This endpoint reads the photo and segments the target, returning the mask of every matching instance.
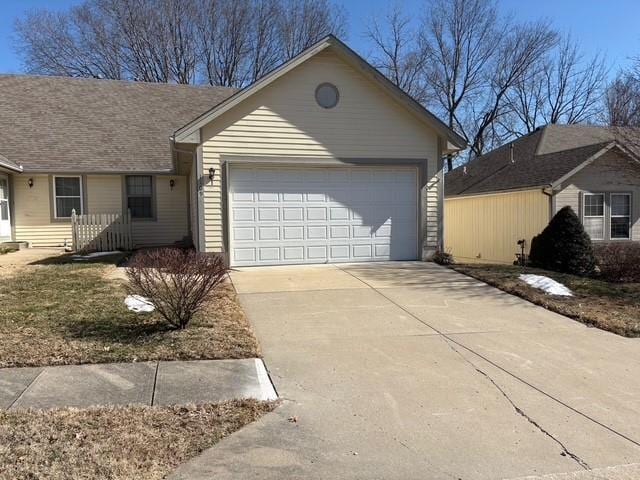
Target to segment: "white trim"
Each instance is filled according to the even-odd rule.
[[[586,192],[582,192],[583,199],[582,204],[582,222],[584,226],[584,218],[602,218],[602,236],[599,238],[595,238],[590,235],[589,236],[592,241],[601,241],[605,240],[606,226],[606,194],[603,192],[588,192],[584,191]],[[596,196],[598,195],[602,196],[602,203],[603,213],[601,216],[597,216],[591,215],[587,216],[585,213],[586,207],[586,195],[592,196]]]
[[[58,216],[57,207],[57,198],[77,198],[79,196],[57,195],[56,188],[56,178],[77,178],[79,182],[80,192],[79,199],[80,197],[80,212],[76,212],[79,214],[84,214],[84,209],[82,177],[81,175],[53,175],[52,178],[53,179],[52,184],[53,205],[54,217],[56,219],[68,219],[72,216]]]
[[[632,239],[632,226],[633,228],[632,219],[632,202],[633,198],[632,193],[626,192],[609,192],[609,227],[608,236],[610,241],[627,241]],[[612,218],[627,218],[629,227],[628,232],[629,232],[628,237],[623,238],[617,237],[616,238],[612,237]],[[628,215],[613,215],[612,210],[612,203],[613,205],[612,197],[614,196],[626,196],[629,200],[629,211]]]
[[[6,191],[6,195],[7,195],[6,199],[0,199],[0,202],[6,201],[7,205],[7,219],[3,221],[0,217],[0,222],[7,222],[9,229],[9,234],[5,236],[0,234],[0,239],[12,239],[11,209],[10,207],[11,203],[10,199],[11,193],[9,190],[9,178],[7,174],[0,173],[0,179],[6,181],[7,190]]]

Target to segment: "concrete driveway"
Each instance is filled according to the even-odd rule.
[[[177,471],[174,478],[344,479],[496,479],[579,471],[583,474],[550,478],[640,478],[640,457],[640,339],[627,339],[582,325],[437,265],[410,262],[337,266],[252,268],[233,272],[232,277],[242,302],[261,342],[267,367],[284,404],[276,411],[226,439]],[[628,465],[594,474],[586,471],[617,465]]]

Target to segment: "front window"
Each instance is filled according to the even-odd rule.
[[[8,192],[8,182],[6,178],[0,177],[0,220],[4,221],[8,221],[9,219]]]
[[[583,222],[585,230],[589,235],[592,240],[604,240],[604,194],[584,194],[584,203]]]
[[[76,214],[82,214],[82,190],[81,177],[77,176],[56,176],[54,179],[54,206],[56,218],[70,218],[74,209]]]
[[[611,210],[610,239],[630,239],[631,210],[631,196],[628,194],[611,193]]]
[[[135,175],[137,176],[126,176],[126,183],[127,207],[130,210],[132,218],[153,218],[153,184],[151,176]]]

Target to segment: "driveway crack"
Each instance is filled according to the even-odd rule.
[[[565,444],[544,428],[517,405],[502,387],[487,373],[481,369],[468,359],[445,338],[447,345],[478,373],[491,383],[503,396],[509,403],[518,415],[522,416],[525,419],[542,433],[559,445],[562,451],[561,455],[569,457],[577,463],[585,470],[592,470],[588,463],[567,448]]]

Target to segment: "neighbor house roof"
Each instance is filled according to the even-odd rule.
[[[292,69],[324,50],[330,48],[355,69],[366,75],[380,86],[385,92],[393,97],[401,104],[418,118],[437,132],[453,146],[444,149],[453,152],[465,149],[467,145],[466,141],[418,102],[405,92],[399,88],[349,47],[333,35],[328,35],[293,58],[219,104],[213,107],[180,128],[176,130],[174,138],[180,142],[188,142],[199,143],[200,139],[198,134],[201,127],[209,123],[222,114],[269,85]]]
[[[173,170],[170,138],[174,131],[234,93],[234,88],[199,86],[45,76],[0,75],[0,153],[14,165],[21,165],[25,172],[161,172]]]
[[[445,196],[466,195],[549,186],[571,173],[594,157],[612,147],[627,148],[626,153],[635,154],[640,143],[634,141],[637,136],[637,130],[575,125],[548,125],[502,146],[451,171],[445,177]]]

